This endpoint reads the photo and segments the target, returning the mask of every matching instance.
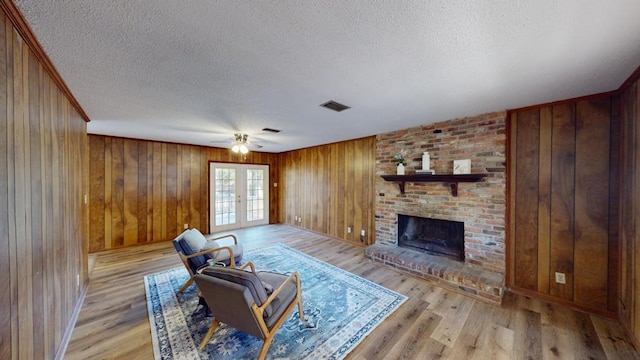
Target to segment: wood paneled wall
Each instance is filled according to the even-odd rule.
[[[278,181],[278,160],[276,154],[250,152],[244,160],[228,149],[214,148],[95,135],[89,135],[90,158],[89,225],[89,253],[152,242],[171,240],[182,231],[185,223],[207,232],[209,228],[208,206],[209,172],[209,162],[238,162],[270,165],[270,179],[272,183]],[[270,223],[278,223],[279,205],[277,188],[270,187]]]
[[[281,176],[281,194],[282,198],[281,221],[290,224],[334,237],[360,244],[360,231],[365,229],[365,245],[375,243],[374,195],[375,165],[375,136],[287,152],[280,154]],[[347,227],[351,227],[353,232],[347,233]],[[296,216],[302,220],[296,221]]]
[[[74,309],[79,308],[83,286],[87,280],[87,252],[85,240],[86,210],[82,200],[86,189],[86,124],[31,51],[3,12],[0,14],[0,275],[0,359],[48,359],[62,356],[65,335],[71,334]]]
[[[623,323],[635,339],[636,348],[640,346],[640,81],[636,80],[632,85],[624,89],[621,95],[623,127],[622,148],[621,184],[622,193],[620,237],[621,257],[620,298],[622,302],[620,309],[620,317]]]
[[[617,310],[617,280],[619,275],[618,242],[619,166],[620,104],[616,97],[605,96],[597,98],[511,112],[510,117],[510,245],[511,256],[510,287],[534,292],[588,309],[613,313]],[[556,283],[555,272],[566,274],[566,284]]]

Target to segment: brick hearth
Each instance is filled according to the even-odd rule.
[[[380,244],[374,244],[366,248],[364,254],[365,258],[397,269],[424,279],[436,282],[443,287],[464,293],[484,301],[499,305],[502,299],[504,284],[504,276],[497,272],[486,270],[478,266],[468,264],[439,256],[435,256],[404,248]]]
[[[422,126],[381,134],[376,137],[376,184],[376,243],[366,249],[365,255],[372,260],[438,283],[445,286],[493,303],[500,303],[503,294],[505,273],[506,181],[506,112],[498,112]],[[464,222],[464,263],[411,250],[397,247],[397,214]],[[451,174],[454,160],[471,159],[471,172],[487,175],[480,181],[473,183],[460,183],[457,196],[453,196],[449,184],[441,182],[406,182],[404,194],[400,193],[397,183],[385,181],[380,175],[395,174],[396,166],[394,156],[402,150],[407,153],[405,171],[408,176],[422,167],[421,161],[423,152],[428,150],[431,160],[431,167],[438,174]]]

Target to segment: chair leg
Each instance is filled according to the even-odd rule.
[[[179,295],[185,290],[194,282],[194,278],[192,276],[179,290],[177,293],[177,295]]]
[[[218,320],[214,318],[210,327],[207,333],[201,343],[199,347],[199,350],[203,350],[204,348],[207,344],[215,331],[219,325],[219,321]]]
[[[270,334],[264,341],[263,345],[258,357],[258,360],[264,360],[265,358],[269,348],[273,340],[273,334]]]
[[[298,306],[299,318],[303,321],[305,321],[303,307],[302,297],[299,297],[297,304]]]

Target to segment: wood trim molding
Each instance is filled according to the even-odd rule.
[[[89,278],[84,283],[79,297],[77,302],[72,313],[71,318],[65,329],[61,342],[57,351],[54,358],[56,360],[63,360],[65,354],[78,318],[88,291],[89,283]]]
[[[572,301],[566,300],[534,291],[522,288],[515,286],[507,286],[507,290],[514,293],[525,296],[536,298],[550,303],[554,303],[560,305],[582,312],[589,314],[593,314],[612,319],[616,320],[619,319],[618,315],[614,312],[580,305]]]
[[[52,78],[55,83],[66,96],[72,105],[83,119],[89,123],[89,118],[69,89],[64,81],[47,55],[20,11],[14,3],[10,0],[0,0],[0,6],[17,31],[34,54],[45,70]]]
[[[640,66],[638,66],[635,70],[623,83],[619,88],[617,91],[619,92],[617,93],[621,93],[624,91],[638,80],[640,79]]]
[[[626,335],[628,340],[630,340],[631,344],[632,344],[636,351],[640,352],[640,341],[631,330],[628,325],[626,321],[623,321],[619,316],[617,319],[619,324],[620,324],[624,331]]]
[[[619,90],[613,90],[611,91],[605,92],[587,95],[579,97],[567,99],[556,101],[540,104],[532,105],[519,108],[509,109],[506,111],[509,113],[519,112],[549,107],[560,105],[577,103],[581,101],[599,99],[614,96],[619,94]]]

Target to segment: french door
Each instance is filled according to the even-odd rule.
[[[269,165],[253,165],[226,163],[210,163],[210,232],[212,233],[245,227],[265,224],[269,224]]]

